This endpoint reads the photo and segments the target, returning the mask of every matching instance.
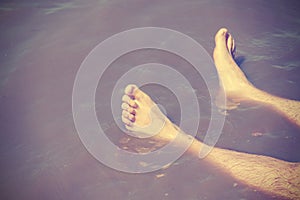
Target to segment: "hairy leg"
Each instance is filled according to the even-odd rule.
[[[270,194],[295,199],[300,197],[300,167],[299,163],[291,163],[265,156],[243,153],[219,148],[215,148],[202,160],[216,166],[225,173],[250,186]],[[125,90],[122,107],[122,119],[127,129],[140,134],[145,134],[166,141],[172,141],[179,133],[181,137],[180,143],[184,143],[187,141],[191,140],[191,136],[184,133],[167,119],[155,104],[150,97],[134,85],[129,85]],[[193,139],[193,142],[187,151],[192,154],[198,157],[200,150],[206,145],[197,139]],[[166,123],[157,123],[157,121],[162,122]]]

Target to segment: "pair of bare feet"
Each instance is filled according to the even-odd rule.
[[[300,102],[279,97],[270,94],[258,89],[251,84],[234,60],[235,49],[235,43],[233,38],[226,28],[222,28],[215,34],[215,48],[213,54],[215,65],[217,70],[220,83],[220,88],[219,92],[225,94],[227,99],[226,105],[218,104],[218,100],[216,102],[219,107],[223,109],[235,109],[241,102],[248,101],[261,104],[269,107],[288,119],[297,126],[300,126]],[[162,139],[170,139],[174,138],[174,135],[170,135],[170,129],[174,128],[171,123],[163,113],[159,109],[147,94],[142,91],[135,85],[128,85],[125,90],[122,107],[123,111],[122,115],[122,119],[127,129],[131,131],[153,136],[156,134]]]
[[[136,85],[128,85],[125,90],[125,93],[122,100],[123,101],[122,108],[122,120],[128,130],[134,132],[138,132],[142,134],[148,134],[149,136],[157,136],[162,139],[173,139],[175,135],[169,135],[175,131],[169,131],[172,126],[170,120],[161,112],[156,104],[152,101],[150,97],[141,90]],[[234,105],[238,104],[241,101],[247,99],[250,92],[254,88],[234,61],[235,45],[233,37],[228,33],[227,29],[223,28],[216,33],[215,40],[214,59],[220,80],[220,92],[225,92],[228,99],[235,101]]]
[[[270,157],[239,152],[218,148],[214,148],[204,159],[211,164],[218,167],[226,173],[240,181],[252,187],[270,194],[292,199],[300,199],[300,163],[292,163]],[[213,55],[219,77],[220,85],[220,92],[224,93],[227,99],[231,104],[226,104],[227,108],[233,108],[243,101],[248,101],[260,103],[273,109],[298,126],[300,126],[300,102],[286,99],[269,94],[254,87],[247,79],[234,60],[235,46],[233,37],[228,33],[227,29],[223,28],[216,33],[215,40],[215,47]],[[125,93],[122,99],[122,120],[128,130],[144,136],[142,137],[152,137],[169,142],[174,139],[180,131],[178,127],[171,122],[160,110],[158,106],[152,101],[150,97],[134,85],[128,85],[125,90]],[[198,140],[194,139],[188,151],[197,156],[198,156],[201,149],[205,144]],[[185,138],[189,139],[187,135],[183,134],[182,141],[183,143]]]

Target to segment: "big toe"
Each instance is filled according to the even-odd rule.
[[[125,94],[129,96],[130,97],[135,100],[135,99],[138,100],[144,99],[148,97],[148,95],[146,94],[135,85],[133,84],[129,84],[125,89]]]
[[[226,42],[226,38],[228,34],[228,30],[226,28],[223,28],[219,29],[215,36],[215,42],[217,46],[220,42],[224,44],[223,42]]]
[[[137,86],[133,84],[128,84],[130,85],[127,85],[124,91],[124,93],[130,96],[134,95],[135,90],[139,88]]]

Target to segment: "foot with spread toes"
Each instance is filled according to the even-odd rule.
[[[127,130],[137,134],[135,135],[140,138],[157,137],[164,140],[172,140],[176,135],[173,125],[170,121],[161,111],[158,106],[153,102],[151,98],[136,86],[131,84],[126,87],[122,99],[122,120]]]

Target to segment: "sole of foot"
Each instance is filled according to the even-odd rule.
[[[135,85],[131,84],[125,88],[123,97],[122,98],[122,102],[123,102],[121,106],[122,110],[122,120],[127,130],[133,133],[136,137],[143,138],[157,137],[163,139],[170,139],[174,136],[167,133],[173,131],[167,131],[172,127],[171,124],[172,124],[159,108],[157,104],[154,103],[150,97]]]

